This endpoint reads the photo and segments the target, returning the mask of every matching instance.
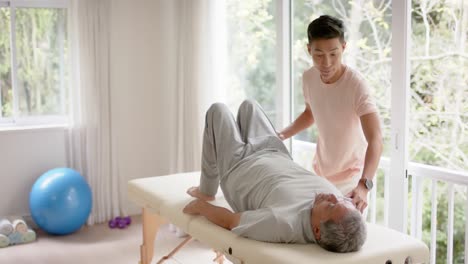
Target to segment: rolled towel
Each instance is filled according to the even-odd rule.
[[[8,237],[10,241],[10,245],[14,245],[23,243],[22,240],[22,234],[18,232],[15,231],[8,236]]]
[[[24,234],[22,233],[26,233],[28,231],[28,227],[24,220],[20,219],[15,219],[12,224],[13,226],[15,231]]]
[[[0,234],[7,236],[11,234],[14,230],[14,228],[11,222],[7,219],[1,219],[0,222]]]
[[[25,233],[23,233],[21,234],[22,238],[22,243],[27,243],[32,242],[36,240],[36,235],[35,231],[31,230],[33,229],[27,229],[29,230]]]
[[[2,234],[0,234],[0,248],[3,248],[9,246],[10,242],[9,237]]]

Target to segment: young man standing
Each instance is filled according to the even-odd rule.
[[[352,198],[356,208],[362,212],[367,206],[367,195],[373,186],[372,182],[378,166],[383,147],[380,125],[377,109],[369,94],[369,89],[365,80],[357,71],[342,63],[342,54],[346,47],[343,22],[336,18],[325,15],[311,22],[307,30],[309,43],[307,45],[308,51],[312,58],[314,66],[303,73],[303,92],[305,100],[305,109],[290,126],[289,126],[277,134],[283,141],[316,123],[318,130],[317,148],[313,163],[314,170],[320,176],[325,177],[333,183],[346,195]]]

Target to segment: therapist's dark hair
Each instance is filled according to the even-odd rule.
[[[322,39],[328,39],[339,38],[340,42],[343,43],[345,42],[344,34],[345,32],[345,28],[342,20],[328,15],[323,15],[318,18],[312,21],[309,25],[307,30],[308,40],[311,44],[313,40]]]
[[[318,245],[329,251],[342,253],[358,251],[366,240],[367,232],[365,223],[359,211],[357,210],[351,210],[338,222],[334,222],[333,220],[329,220],[320,224],[320,238],[317,242]]]

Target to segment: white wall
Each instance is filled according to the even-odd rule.
[[[14,215],[30,215],[28,205],[30,189],[37,178],[49,169],[66,166],[65,132],[65,128],[43,128],[41,129],[29,129],[0,131],[0,186],[1,191],[0,208],[0,217]]]
[[[175,86],[175,76],[168,73],[168,69],[175,67],[174,55],[177,48],[177,41],[174,27],[176,19],[172,1],[141,0],[137,2],[125,0],[112,0],[110,41],[111,79],[111,118],[113,133],[116,137],[119,174],[124,178],[121,182],[121,199],[127,201],[126,181],[136,178],[167,174],[171,172],[171,162],[168,154],[171,150],[171,141],[175,139],[165,128],[174,124],[164,113],[175,110],[175,92],[170,88]],[[28,202],[29,191],[36,178],[48,169],[66,165],[66,138],[64,129],[43,129],[37,130],[0,132],[0,184],[1,188],[0,215],[29,215]],[[138,213],[139,209],[128,203],[130,213]],[[188,49],[191,43],[187,43]]]

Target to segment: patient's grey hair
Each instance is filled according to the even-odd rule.
[[[329,220],[320,224],[320,239],[316,242],[323,248],[330,251],[343,253],[346,252],[353,252],[359,250],[366,240],[367,232],[365,223],[359,211],[357,210],[351,210],[338,222],[334,222],[333,220]]]

